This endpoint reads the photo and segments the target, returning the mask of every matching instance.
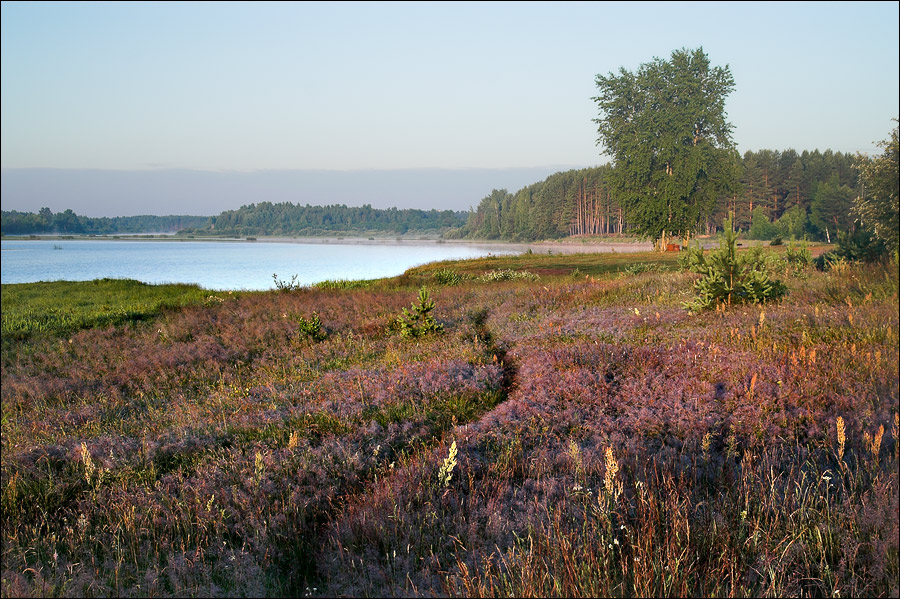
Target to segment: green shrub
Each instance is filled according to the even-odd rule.
[[[780,239],[778,226],[770,221],[764,208],[758,207],[752,211],[751,224],[748,231],[748,238],[756,240],[771,240]],[[778,245],[774,243],[771,245]]]
[[[731,231],[730,224],[726,222],[725,231],[721,237],[719,248],[706,255],[703,249],[698,247],[691,248],[678,260],[683,266],[703,276],[695,283],[696,298],[684,304],[687,309],[696,312],[721,306],[743,303],[762,303],[781,298],[786,292],[786,287],[781,281],[770,279],[769,274],[772,264],[769,256],[758,247],[739,254],[736,247],[737,235]]]
[[[316,341],[323,341],[327,336],[326,332],[322,328],[321,322],[317,314],[313,313],[312,317],[308,319],[300,315],[296,320],[298,324],[298,335],[302,338],[307,338]]]
[[[366,288],[370,286],[371,281],[365,280],[349,280],[340,279],[336,280],[327,280],[316,283],[311,286],[317,289],[332,290],[344,290]]]
[[[417,338],[434,333],[439,333],[443,331],[443,325],[438,323],[431,314],[435,306],[434,302],[430,298],[427,289],[422,287],[418,295],[418,304],[413,303],[410,310],[403,308],[401,314],[396,321],[402,337],[409,338]]]
[[[805,243],[802,243],[798,245],[791,243],[787,248],[784,254],[784,259],[787,264],[795,269],[799,268],[803,268],[810,265],[813,261],[811,253]]]
[[[460,284],[465,278],[457,272],[451,269],[442,269],[437,271],[432,274],[432,278],[437,284],[449,286]]]
[[[496,269],[482,275],[479,279],[484,282],[497,282],[517,280],[524,280],[535,281],[539,279],[538,275],[525,271],[517,271],[510,269]]]
[[[839,232],[838,237],[838,243],[835,249],[820,256],[815,263],[820,270],[828,270],[833,262],[859,262],[872,263],[890,259],[890,253],[885,243],[870,231],[858,226],[853,233]]]
[[[273,273],[272,276],[276,287],[279,291],[286,292],[294,291],[300,289],[301,285],[297,281],[298,275],[296,274],[293,275],[290,281],[287,281],[279,279],[277,273]]]

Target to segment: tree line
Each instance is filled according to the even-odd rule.
[[[481,200],[476,209],[469,212],[466,224],[453,234],[462,238],[522,241],[559,238],[571,235],[598,235],[621,234],[627,229],[622,208],[611,194],[607,178],[611,167],[604,166],[566,171],[553,174],[543,181],[529,185],[512,194],[505,189],[495,190]]]
[[[859,227],[874,233],[890,248],[897,252],[898,192],[897,127],[882,145],[886,150],[881,157],[852,156],[838,152],[760,150],[739,155],[732,138],[733,127],[726,117],[725,100],[736,85],[728,67],[713,66],[703,50],[676,49],[668,60],[656,58],[632,72],[622,68],[616,73],[596,76],[598,143],[612,160],[608,166],[559,173],[514,194],[498,189],[482,200],[459,233],[462,237],[525,240],[580,235],[627,234],[651,239],[660,250],[672,239],[688,242],[693,235],[713,232],[726,223],[756,239],[788,238],[830,241],[851,236]]]
[[[289,202],[279,203],[261,202],[243,206],[236,210],[230,210],[209,218],[203,226],[182,231],[182,234],[237,236],[258,235],[275,236],[320,235],[330,233],[353,232],[387,232],[402,234],[412,231],[423,232],[440,232],[462,226],[466,217],[464,212],[411,209],[376,209],[368,204],[358,207],[350,207],[342,205],[315,206],[294,204]]]
[[[385,232],[404,234],[411,231],[422,232],[442,232],[461,227],[466,221],[466,212],[410,209],[374,209],[369,204],[358,207],[348,207],[344,205],[316,206],[263,202],[243,206],[237,210],[226,211],[216,216],[145,216],[96,218],[77,215],[70,209],[55,214],[46,207],[35,213],[3,210],[0,226],[3,235],[61,234],[102,235],[150,233],[177,233],[181,235],[226,236],[291,236],[354,232]]]
[[[702,221],[699,233],[713,234],[731,216],[735,228],[751,238],[769,240],[778,237],[832,242],[839,232],[850,232],[854,227],[853,201],[861,193],[855,156],[829,150],[797,151],[790,149],[785,151],[771,150],[747,151],[737,162],[737,181],[730,195],[720,194],[715,197],[714,207]],[[637,235],[609,178],[613,166],[603,166],[556,173],[541,182],[527,186],[514,193],[498,189],[483,198],[458,233],[459,237],[519,241],[560,238],[570,236]]]
[[[201,226],[208,221],[208,217],[202,216],[173,215],[165,216],[146,215],[122,217],[90,217],[78,215],[70,209],[55,213],[45,207],[38,212],[2,211],[0,215],[0,232],[4,235],[70,234],[85,235],[101,235],[155,233],[173,233],[186,228]]]

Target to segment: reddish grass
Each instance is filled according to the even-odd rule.
[[[485,283],[431,289],[445,333],[413,341],[401,339],[392,323],[415,296],[415,286],[254,294],[210,306],[175,309],[145,324],[86,330],[65,338],[35,336],[8,346],[2,357],[2,590],[4,595],[402,595],[627,596],[896,595],[898,574],[898,300],[896,268],[858,267],[847,276],[806,271],[788,283],[792,293],[778,305],[690,315],[681,306],[692,289],[689,275],[673,272]],[[317,343],[300,334],[298,318],[319,314],[327,337]],[[454,440],[460,452],[448,484],[438,478]],[[843,453],[835,435],[838,416],[847,426]]]

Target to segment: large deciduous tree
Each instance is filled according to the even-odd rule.
[[[594,120],[598,125],[598,141],[613,160],[610,182],[635,232],[650,237],[659,249],[664,249],[668,238],[675,237],[690,238],[712,211],[718,196],[732,193],[739,177],[739,158],[731,134],[733,127],[726,119],[725,100],[735,86],[729,67],[713,67],[702,49],[676,50],[668,61],[657,58],[632,73],[621,67],[619,74],[597,75],[598,96],[592,99],[598,104],[600,117]]]
[[[900,243],[900,183],[900,145],[898,145],[898,126],[891,133],[891,138],[878,144],[885,149],[882,155],[873,159],[861,157],[858,165],[864,192],[855,202],[855,207],[863,226],[873,229],[876,236],[882,239],[889,248],[896,254]]]

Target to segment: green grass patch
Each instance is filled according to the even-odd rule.
[[[8,338],[22,339],[38,333],[63,336],[84,329],[119,325],[146,320],[159,314],[166,309],[222,301],[228,294],[205,290],[195,285],[180,284],[152,285],[129,279],[98,279],[85,282],[60,281],[2,285],[2,335],[5,342]]]
[[[447,276],[443,273],[451,272],[461,279],[469,277],[476,278],[491,272],[528,272],[539,276],[543,279],[556,276],[571,277],[573,273],[583,276],[599,276],[622,272],[636,264],[649,265],[658,270],[677,269],[677,253],[642,252],[634,253],[609,253],[552,254],[524,254],[504,256],[491,256],[473,259],[442,261],[411,268],[404,274],[412,280],[425,282]]]

